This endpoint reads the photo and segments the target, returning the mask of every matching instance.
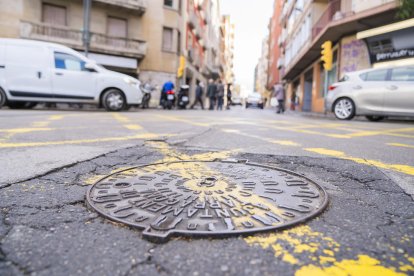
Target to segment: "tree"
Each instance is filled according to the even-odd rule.
[[[399,0],[400,4],[400,6],[397,12],[396,17],[399,19],[404,20],[412,18],[414,18],[414,0]]]

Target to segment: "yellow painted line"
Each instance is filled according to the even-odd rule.
[[[385,134],[383,135],[390,136],[398,137],[409,138],[414,138],[414,135],[402,134],[390,133]]]
[[[208,127],[212,124],[208,123],[202,123],[196,122],[176,116],[172,116],[160,115],[157,114],[156,117],[171,121],[181,122],[192,125],[197,126]]]
[[[142,126],[135,124],[132,124],[128,125],[124,125],[124,127],[128,128],[126,129],[135,130],[141,130],[143,129]]]
[[[174,136],[170,134],[166,135],[148,134],[140,134],[132,136],[116,137],[101,138],[91,139],[71,140],[59,141],[37,142],[19,143],[0,143],[0,148],[12,148],[33,147],[45,146],[66,145],[81,144],[96,143],[116,141],[126,141],[131,140],[148,139],[152,139],[161,137]]]
[[[49,117],[49,120],[53,121],[60,120],[64,118],[64,115],[53,115]]]
[[[391,134],[401,134],[398,132],[414,132],[414,128],[401,128],[399,129],[392,129],[377,131],[365,131],[349,134],[347,135],[351,137],[351,138],[356,137],[360,137],[373,136]]]
[[[44,122],[36,122],[32,123],[32,126],[35,127],[39,128],[46,127],[48,126],[50,122],[46,121],[42,121]]]
[[[232,133],[240,135],[247,137],[253,138],[264,141],[269,143],[281,145],[286,146],[292,146],[297,147],[301,146],[300,144],[293,141],[287,140],[277,140],[270,138],[262,137],[262,136],[245,133],[241,132],[240,130],[234,129],[221,129],[221,131],[228,133]]]
[[[305,266],[296,271],[295,276],[330,276],[334,275],[341,276],[375,276],[379,275],[384,276],[405,276],[405,273],[400,273],[395,271],[395,268],[390,268],[383,266],[379,260],[370,257],[366,255],[358,255],[356,260],[349,260],[335,261],[331,266],[327,267],[323,267],[312,265]]]
[[[392,146],[399,147],[410,148],[414,149],[414,145],[403,144],[399,143],[387,143],[387,145]]]
[[[127,117],[118,113],[111,113],[114,118],[118,121],[122,123],[129,123],[130,121],[131,120]]]
[[[0,132],[16,134],[27,133],[41,131],[51,131],[55,129],[49,128],[16,128],[14,129],[0,129]]]
[[[345,154],[344,152],[338,151],[322,148],[305,148],[304,150],[322,155],[334,157],[342,159],[347,160],[353,161],[357,163],[376,167],[384,169],[391,170],[399,172],[410,175],[414,175],[414,168],[413,166],[398,164],[390,164],[384,163],[380,161],[366,159],[355,157],[350,156]]]

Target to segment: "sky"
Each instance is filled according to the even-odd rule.
[[[273,0],[221,0],[221,14],[230,14],[232,23],[235,23],[235,38],[234,67],[236,82],[250,90],[253,90],[254,70],[256,65],[261,54],[261,47],[263,38],[268,34],[268,26],[269,20],[272,15],[273,7]]]

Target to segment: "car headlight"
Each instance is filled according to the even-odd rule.
[[[135,87],[139,87],[139,82],[136,80],[132,78],[124,77],[123,80],[128,84]]]

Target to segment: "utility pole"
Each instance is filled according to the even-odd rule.
[[[83,35],[82,40],[83,38],[83,43],[85,51],[85,56],[87,57],[89,52],[90,42],[90,25],[91,5],[91,0],[83,0],[83,26]]]

